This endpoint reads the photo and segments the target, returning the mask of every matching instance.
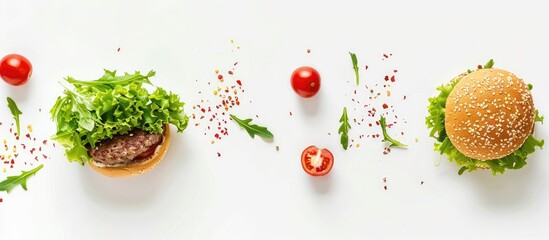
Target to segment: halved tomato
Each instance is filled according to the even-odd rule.
[[[321,176],[325,175],[330,172],[333,166],[334,160],[333,154],[327,149],[320,149],[315,146],[308,146],[302,153],[301,158],[301,162],[302,166],[306,173],[312,176]]]

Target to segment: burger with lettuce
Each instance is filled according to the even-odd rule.
[[[430,136],[436,139],[435,150],[447,156],[449,160],[455,162],[460,168],[458,173],[469,172],[481,169],[491,170],[494,175],[503,173],[509,169],[519,169],[527,165],[526,158],[536,150],[543,147],[544,141],[534,137],[534,127],[536,122],[543,122],[543,117],[539,116],[534,106],[533,98],[531,93],[532,85],[526,83],[514,74],[505,70],[493,68],[494,61],[490,60],[487,64],[473,71],[470,70],[456,77],[449,82],[437,88],[439,92],[438,96],[429,98],[428,115],[426,119],[426,124],[431,131]]]
[[[51,138],[61,144],[65,149],[65,154],[68,160],[83,165],[88,164],[95,170],[104,175],[112,177],[122,177],[140,174],[152,169],[164,158],[170,143],[170,129],[169,124],[174,125],[178,132],[182,132],[187,126],[188,118],[184,113],[184,104],[176,94],[167,91],[159,87],[154,87],[149,79],[155,75],[154,70],[143,76],[140,72],[118,76],[115,71],[106,71],[101,78],[91,81],[81,81],[68,76],[62,84],[65,88],[63,96],[58,97],[55,104],[50,111],[52,119],[56,124],[58,132]]]

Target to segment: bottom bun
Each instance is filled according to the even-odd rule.
[[[156,148],[154,154],[147,158],[134,164],[126,166],[118,166],[112,167],[103,165],[93,160],[89,161],[89,166],[96,171],[106,176],[111,177],[127,177],[141,174],[146,172],[154,168],[164,157],[168,150],[170,143],[170,134],[169,125],[164,125],[164,129],[163,133],[162,142]]]

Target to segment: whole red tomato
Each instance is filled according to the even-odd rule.
[[[319,72],[312,67],[304,66],[299,68],[298,68],[292,73],[291,80],[291,84],[293,89],[296,93],[302,97],[307,98],[312,97],[317,94],[320,88],[321,81]]]
[[[327,149],[320,149],[315,146],[309,146],[302,152],[301,159],[301,163],[304,171],[310,175],[315,176],[322,176],[328,174],[332,168],[334,163],[334,158],[332,153]]]
[[[23,56],[16,54],[9,54],[0,60],[0,77],[6,82],[11,85],[18,86],[23,84],[27,82],[32,74],[32,66],[29,60]]]

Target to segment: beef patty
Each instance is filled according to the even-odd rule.
[[[90,155],[94,161],[107,165],[129,165],[136,157],[150,149],[151,147],[155,147],[162,142],[162,133],[148,133],[140,129],[132,130],[129,134],[115,136],[111,139],[105,140],[101,142],[94,148],[89,148],[88,150]]]

